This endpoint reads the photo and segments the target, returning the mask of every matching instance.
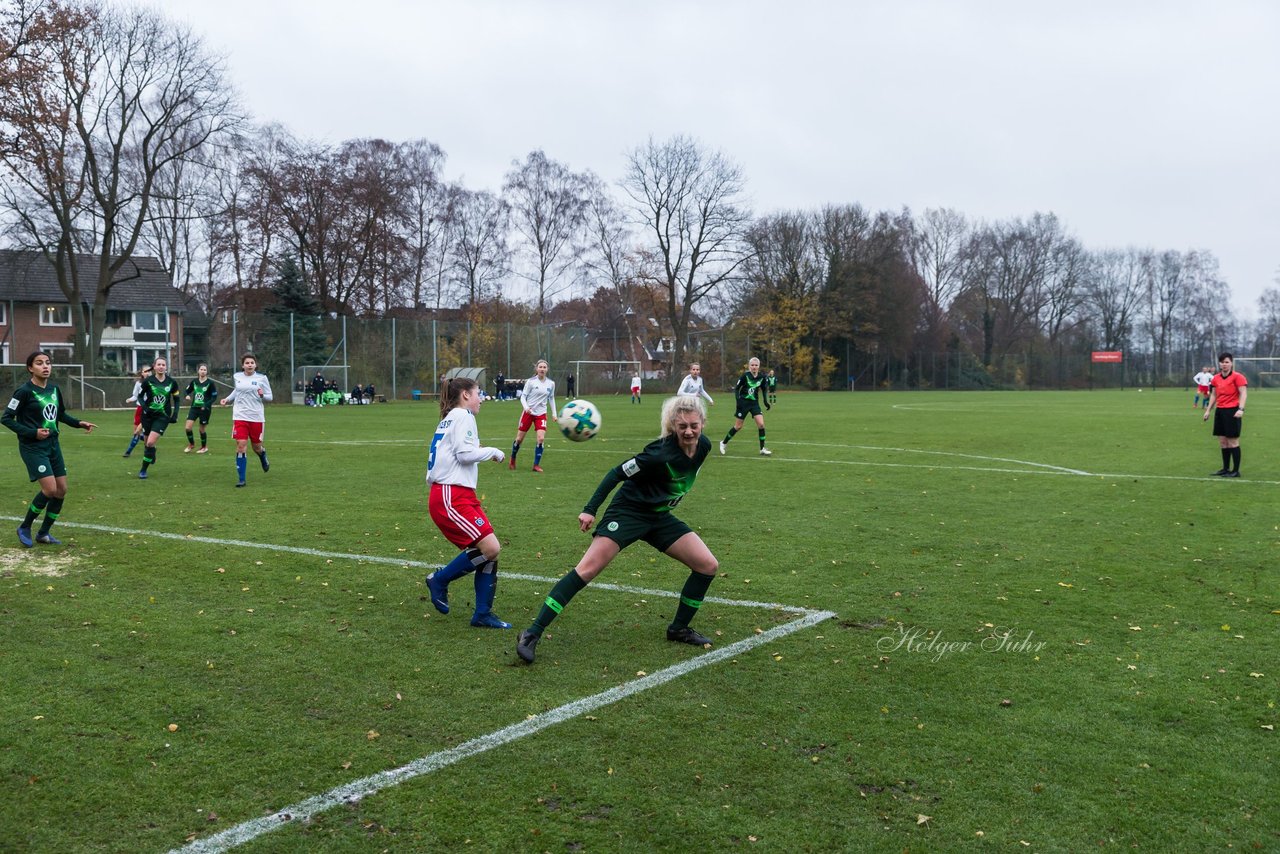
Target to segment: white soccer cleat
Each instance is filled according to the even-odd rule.
[[[772,452],[766,448],[761,448],[760,455],[765,456],[771,456]]]
[[[726,454],[726,444],[722,440],[719,444],[719,452],[722,456]]]

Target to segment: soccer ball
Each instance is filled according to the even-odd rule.
[[[567,402],[556,419],[561,431],[569,440],[576,442],[586,441],[594,437],[601,427],[601,418],[600,413],[596,406],[587,400],[577,399]]]

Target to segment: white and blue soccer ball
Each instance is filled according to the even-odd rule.
[[[588,400],[574,399],[565,404],[557,418],[558,426],[565,437],[574,442],[582,442],[591,439],[599,432],[601,425],[601,417],[598,408]]]

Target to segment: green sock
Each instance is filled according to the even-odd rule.
[[[760,447],[763,449],[766,443],[766,432],[764,428],[760,428],[758,431],[759,441]]]
[[[679,628],[687,627],[698,611],[715,576],[691,571],[682,590],[676,613],[672,623],[672,627]]]
[[[726,445],[738,431],[734,428],[730,427],[723,441]]]
[[[545,600],[536,619],[528,630],[539,636],[544,631],[575,595],[587,585],[586,581],[582,580],[575,570],[571,570],[556,583]]]
[[[52,525],[58,518],[65,499],[49,499],[47,505],[45,516],[39,531],[40,534],[47,534]]]
[[[38,492],[29,506],[28,510],[21,527],[29,529],[32,525],[37,517],[44,511],[50,500],[43,492]]]

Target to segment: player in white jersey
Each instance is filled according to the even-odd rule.
[[[269,470],[269,464],[262,439],[265,419],[264,403],[273,400],[271,386],[266,375],[258,373],[256,358],[249,353],[242,357],[242,372],[235,373],[233,378],[234,388],[220,403],[224,406],[233,401],[233,437],[236,442],[236,465],[238,477],[237,487],[244,487],[246,483],[247,461],[247,446],[251,443],[265,473]]]
[[[475,609],[471,622],[472,627],[511,628],[491,611],[496,592],[497,560],[501,547],[495,532],[475,492],[479,463],[490,460],[501,463],[505,457],[502,450],[480,445],[475,415],[481,404],[480,391],[474,379],[454,378],[446,383],[441,402],[442,418],[432,437],[426,479],[429,485],[429,514],[447,539],[462,550],[450,563],[428,575],[426,581],[434,607],[443,615],[449,612],[447,588],[450,582],[475,571]]]
[[[714,401],[704,388],[704,382],[700,374],[700,363],[691,363],[689,373],[683,380],[677,392],[681,396],[685,395],[705,398],[708,404],[714,405]]]
[[[547,378],[549,366],[547,360],[539,360],[536,365],[536,375],[525,381],[523,391],[520,399],[523,409],[515,439],[512,446],[509,467],[513,471],[516,467],[516,458],[522,442],[530,428],[534,429],[537,442],[533,468],[533,472],[542,472],[541,461],[544,450],[544,442],[548,412],[554,417],[555,409],[555,382]]]

